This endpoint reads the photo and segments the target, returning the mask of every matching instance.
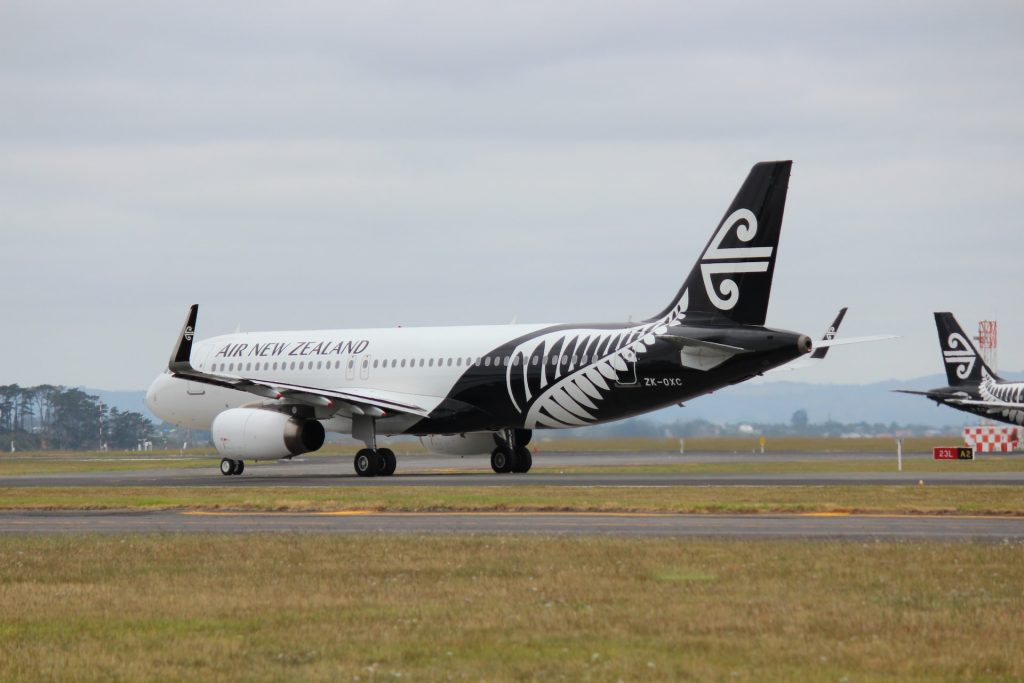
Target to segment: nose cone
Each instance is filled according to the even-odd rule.
[[[163,373],[154,380],[148,389],[145,398],[145,402],[150,411],[155,415],[163,419],[167,420],[166,410],[162,410],[161,401],[161,395],[171,382],[171,378],[168,374]]]

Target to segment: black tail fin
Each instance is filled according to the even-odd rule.
[[[999,379],[984,362],[980,355],[951,312],[935,312],[934,316],[949,386],[978,385],[982,379],[983,367],[993,378]]]
[[[720,314],[739,324],[761,325],[765,322],[792,161],[758,162],[752,169],[673,302],[655,320],[677,313],[698,312]]]
[[[847,306],[840,309],[836,318],[822,338],[823,341],[830,341],[834,338],[838,331],[847,311]],[[815,359],[824,359],[830,347],[816,348],[811,357]]]

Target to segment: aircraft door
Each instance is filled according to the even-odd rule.
[[[212,350],[212,344],[204,344],[198,349],[191,360],[193,366],[201,369],[205,368],[205,364],[206,358]],[[202,383],[189,381],[186,386],[187,395],[205,395],[206,385]]]
[[[617,386],[626,387],[638,386],[639,384],[637,373],[637,355],[631,350],[625,351],[625,360],[626,368],[624,372],[620,372],[619,379],[616,383]]]
[[[346,380],[353,380],[355,376],[355,368],[358,357],[354,356],[350,356],[346,364]]]
[[[362,356],[360,364],[360,380],[367,380],[369,376],[369,372],[371,359],[371,357],[368,353],[367,355]]]

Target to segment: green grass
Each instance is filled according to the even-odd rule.
[[[468,537],[362,537],[257,535],[2,537],[0,545],[0,680],[37,681],[515,680],[828,681],[1012,681],[1024,676],[1024,546],[1019,545],[769,542],[651,539]]]
[[[891,459],[858,459],[854,456],[841,460],[827,460],[808,458],[795,455],[790,460],[778,461],[773,460],[732,462],[683,462],[631,465],[625,457],[621,464],[574,466],[544,466],[541,457],[536,460],[532,472],[567,473],[579,474],[585,473],[684,474],[742,474],[847,473],[881,473],[898,471],[895,454]],[[985,454],[972,461],[939,461],[917,458],[903,458],[903,471],[913,473],[960,472],[1024,472],[1024,457]]]
[[[839,512],[879,514],[931,514],[1024,515],[1024,497],[1015,486],[810,486],[632,487],[495,486],[471,487],[253,487],[0,487],[0,509],[151,509],[277,511],[329,511],[360,510],[408,512],[425,511],[573,511],[689,513],[784,513]]]

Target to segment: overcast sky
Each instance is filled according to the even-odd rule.
[[[705,3],[645,2],[215,3],[5,0],[0,6],[0,268],[3,278],[0,383],[84,385],[111,389],[144,388],[163,368],[189,304],[200,303],[199,336],[242,330],[612,320],[652,316],[670,300],[753,163],[770,159],[795,160],[767,324],[819,335],[840,306],[849,305],[846,334],[900,333],[901,341],[836,350],[823,367],[783,378],[823,382],[867,382],[941,372],[931,311],[952,309],[972,334],[979,318],[999,319],[1001,368],[1023,369],[1024,189],[1024,3],[1012,2]]]

